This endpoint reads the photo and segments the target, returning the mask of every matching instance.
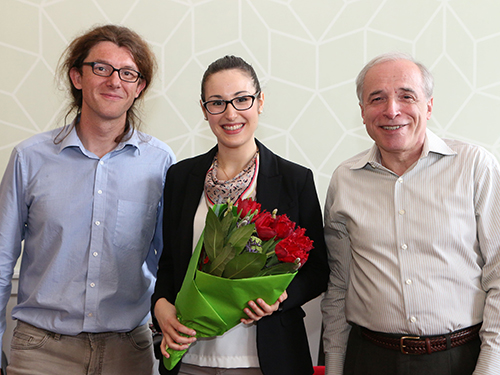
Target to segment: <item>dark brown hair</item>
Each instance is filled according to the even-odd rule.
[[[207,81],[210,76],[221,71],[233,69],[238,69],[249,76],[252,80],[257,93],[260,93],[261,89],[259,81],[255,71],[251,65],[241,58],[231,55],[227,55],[221,58],[220,58],[209,65],[203,76],[201,84],[201,99],[204,103],[205,99],[205,85]]]

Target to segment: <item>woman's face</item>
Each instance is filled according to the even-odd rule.
[[[251,108],[244,110],[236,110],[233,105],[228,103],[224,112],[216,115],[211,114],[202,106],[203,113],[208,121],[212,131],[217,138],[219,149],[224,148],[232,149],[237,148],[255,148],[254,134],[258,124],[258,118],[262,110],[264,102],[264,97],[263,94],[256,98]],[[247,95],[252,95],[256,94],[256,89],[250,76],[241,70],[237,69],[225,70],[212,74],[205,83],[205,101],[218,100],[229,100]]]

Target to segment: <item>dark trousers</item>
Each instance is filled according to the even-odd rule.
[[[376,345],[365,339],[362,335],[359,327],[353,326],[349,337],[344,368],[344,375],[414,375],[418,374],[433,375],[471,375],[475,368],[479,354],[480,348],[480,339],[475,340],[466,344],[447,350],[430,354],[414,355],[406,355],[399,351],[383,348]]]

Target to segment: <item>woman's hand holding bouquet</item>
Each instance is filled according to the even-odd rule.
[[[248,324],[259,320],[264,316],[272,314],[287,297],[286,289],[300,267],[305,263],[312,248],[312,242],[305,234],[305,229],[298,227],[284,215],[276,216],[276,209],[273,213],[261,212],[260,204],[249,199],[216,206],[207,213],[205,229],[194,251],[184,280],[174,306],[165,299],[158,300],[155,308],[161,316],[156,316],[164,335],[162,345],[165,367],[170,370],[176,365],[189,346],[198,337],[209,337],[221,335],[241,322]]]

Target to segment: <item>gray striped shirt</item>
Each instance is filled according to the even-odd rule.
[[[341,374],[346,343],[350,328],[348,321],[375,331],[423,336],[448,333],[485,321],[481,330],[482,349],[475,374],[500,374],[500,170],[497,160],[485,150],[477,146],[454,140],[442,140],[428,130],[423,151],[419,160],[400,177],[381,165],[379,152],[376,146],[342,163],[332,175],[325,206],[325,236],[328,247],[331,272],[329,286],[322,303],[325,328],[324,343],[327,361],[327,375]]]

